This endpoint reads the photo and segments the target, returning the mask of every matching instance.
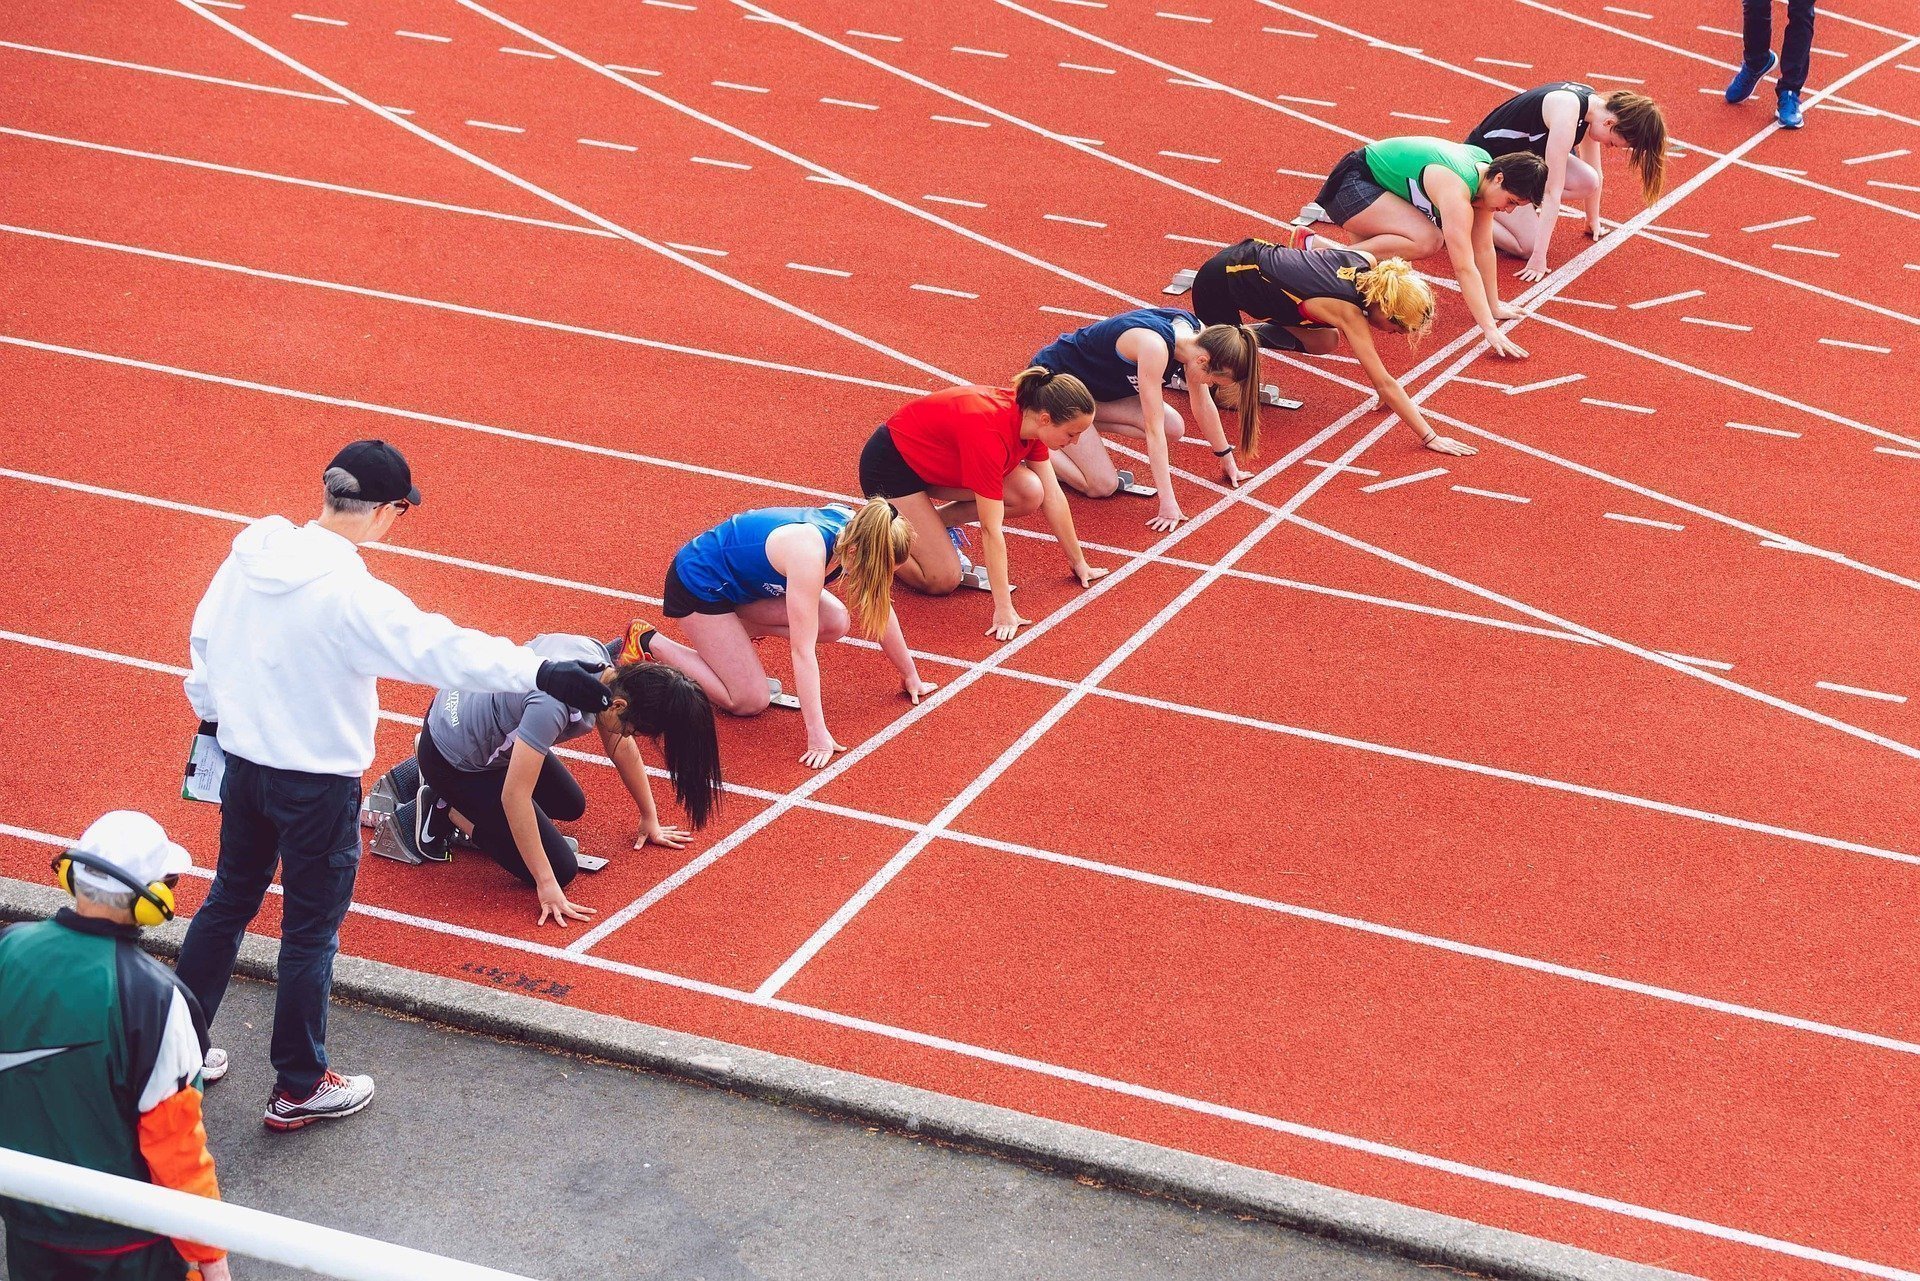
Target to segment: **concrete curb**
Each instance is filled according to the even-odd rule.
[[[563,1006],[532,997],[344,955],[335,964],[335,993],[369,1004],[466,1030],[583,1054],[920,1136],[1210,1209],[1251,1217],[1369,1249],[1510,1281],[1699,1281],[1694,1278],[1459,1219],[986,1104],[976,1103],[741,1046]],[[0,877],[0,920],[41,919],[69,901],[59,890]],[[240,951],[237,972],[269,982],[274,977],[278,940],[249,934]],[[178,952],[184,922],[146,931],[153,951],[171,957]]]

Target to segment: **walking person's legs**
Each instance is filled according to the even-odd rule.
[[[1787,25],[1782,40],[1780,74],[1777,87],[1779,102],[1777,114],[1780,123],[1786,128],[1800,128],[1805,122],[1799,99],[1809,71],[1811,44],[1813,36],[1816,0],[1789,0]]]
[[[1743,61],[1724,93],[1727,102],[1737,104],[1750,98],[1760,81],[1778,60],[1771,48],[1772,20],[1772,0],[1743,0]]]
[[[243,935],[259,911],[278,864],[279,833],[267,813],[264,789],[266,771],[243,758],[229,755],[221,792],[220,848],[215,873],[206,898],[191,919],[178,957],[177,976],[196,998],[210,1026],[227,990]]]

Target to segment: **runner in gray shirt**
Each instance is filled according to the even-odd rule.
[[[578,820],[586,810],[586,797],[553,748],[595,730],[639,811],[637,850],[649,843],[677,849],[689,843],[689,831],[660,822],[635,735],[660,739],[676,795],[695,830],[703,826],[722,786],[711,706],[698,684],[677,670],[648,660],[635,638],[651,628],[636,620],[626,639],[608,644],[575,634],[543,634],[526,645],[541,658],[610,664],[602,678],[611,686],[612,706],[597,715],[583,715],[544,693],[506,694],[443,690],[435,695],[416,748],[421,780],[415,832],[421,854],[443,860],[455,829],[540,895],[540,924],[589,920],[596,910],[570,901],[564,891],[579,871],[574,849],[554,824]]]

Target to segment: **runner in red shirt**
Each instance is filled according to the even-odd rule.
[[[887,498],[916,529],[908,560],[896,571],[905,584],[931,595],[946,595],[960,585],[966,565],[948,531],[978,519],[982,527],[985,564],[994,600],[994,618],[987,634],[1009,641],[1029,622],[1012,606],[1003,521],[1042,511],[1083,588],[1108,572],[1089,566],[1078,543],[1068,505],[1050,461],[1049,450],[1069,444],[1091,426],[1094,401],[1080,380],[1035,366],[1020,372],[1009,389],[968,386],[947,389],[908,403],[873,433],[860,455],[860,480],[865,496]]]

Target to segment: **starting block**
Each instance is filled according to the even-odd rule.
[[[581,872],[598,872],[608,866],[609,860],[600,856],[580,854],[578,841],[572,837],[564,837],[574,853],[576,864]]]
[[[1117,470],[1117,476],[1119,483],[1117,493],[1140,498],[1157,498],[1157,488],[1137,483],[1131,470]]]
[[[417,847],[414,828],[415,800],[419,785],[419,772],[416,758],[410,757],[397,764],[384,775],[365,796],[359,815],[361,825],[371,830],[368,848],[373,854],[406,864],[418,864],[424,861]]]
[[[1331,221],[1323,207],[1315,202],[1307,202],[1291,222],[1293,226],[1309,226],[1315,223]]]
[[[790,710],[800,710],[801,706],[799,699],[796,695],[785,693],[781,682],[774,678],[768,678],[769,694],[770,705]]]
[[[1259,399],[1261,404],[1290,410],[1302,409],[1304,401],[1282,397],[1279,386],[1272,384],[1265,384],[1261,386]]]
[[[1167,286],[1163,288],[1162,293],[1171,296],[1177,296],[1189,292],[1197,276],[1197,271],[1192,269],[1184,269],[1176,272]]]
[[[992,585],[986,566],[975,564],[962,554],[961,559],[961,568],[960,587],[991,593]],[[1009,583],[1009,592],[1018,591],[1018,584]]]

